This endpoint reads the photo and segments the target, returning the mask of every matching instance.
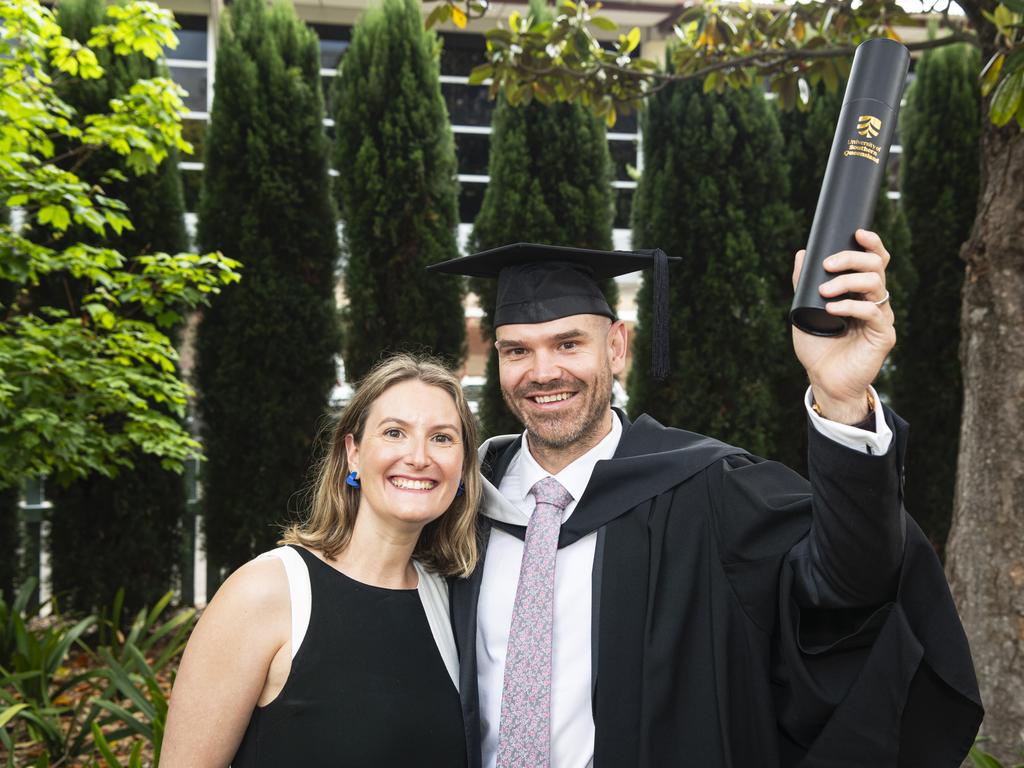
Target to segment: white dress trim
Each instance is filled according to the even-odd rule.
[[[458,658],[450,620],[447,583],[443,577],[428,571],[420,563],[413,561],[418,577],[417,590],[434,640],[450,677],[457,690],[459,686],[459,673]],[[291,605],[291,658],[294,659],[308,628],[311,611],[311,589],[308,568],[301,555],[290,546],[282,546],[259,555],[259,558],[276,558],[282,560],[288,582]]]

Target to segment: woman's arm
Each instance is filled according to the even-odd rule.
[[[160,762],[162,768],[221,768],[229,764],[237,749],[265,684],[271,663],[280,652],[288,653],[290,642],[290,602],[287,579],[283,565],[277,557],[252,560],[236,571],[220,588],[200,619],[186,647],[173,688]]]

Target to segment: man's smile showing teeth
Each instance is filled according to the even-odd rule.
[[[430,490],[438,484],[435,481],[427,480],[417,480],[400,477],[390,477],[390,482],[397,487],[406,490]]]
[[[539,395],[532,398],[536,403],[543,404],[562,401],[566,400],[572,397],[574,393],[564,392],[566,393],[561,393],[549,395]]]

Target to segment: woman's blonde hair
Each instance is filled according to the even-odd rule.
[[[475,568],[478,556],[476,517],[482,493],[478,459],[476,422],[457,378],[434,358],[399,354],[387,358],[376,365],[360,383],[353,397],[332,428],[327,451],[317,468],[311,491],[311,508],[307,519],[286,529],[280,544],[297,544],[319,550],[330,560],[340,553],[350,542],[360,499],[360,491],[344,483],[349,471],[345,439],[350,433],[357,443],[361,442],[371,405],[390,387],[405,381],[416,380],[443,390],[451,396],[458,411],[462,434],[464,494],[457,496],[441,516],[423,528],[413,554],[414,558],[427,568],[445,576],[468,576]]]

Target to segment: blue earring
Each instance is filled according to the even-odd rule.
[[[465,489],[465,484],[464,482],[460,482],[456,493],[456,497],[464,495]]]
[[[361,484],[358,478],[356,471],[352,471],[346,476],[345,483],[349,486],[357,489],[361,488]]]

